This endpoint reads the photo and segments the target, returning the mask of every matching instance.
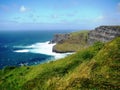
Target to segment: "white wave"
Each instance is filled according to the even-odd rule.
[[[29,52],[29,50],[25,49],[21,50],[16,50],[13,52],[22,53]]]
[[[15,50],[14,52],[20,53],[24,52],[23,53],[27,52],[34,53],[38,53],[48,55],[54,56],[55,59],[58,59],[63,58],[69,54],[72,54],[70,53],[61,53],[63,54],[52,52],[52,47],[56,44],[49,44],[49,41],[46,42],[42,43],[36,43],[31,45],[25,46],[14,46],[14,48],[22,48],[22,50]]]

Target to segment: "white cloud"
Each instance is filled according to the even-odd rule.
[[[120,2],[119,1],[118,6],[120,6]]]
[[[104,16],[102,15],[100,16],[96,19],[103,20],[104,18]]]
[[[20,8],[20,12],[26,12],[27,10],[27,8],[25,6],[21,6]]]
[[[50,16],[52,17],[51,18],[55,19],[59,18],[59,16],[55,14],[54,14]]]
[[[93,20],[95,22],[99,22],[104,20],[105,18],[105,16],[101,15],[97,17]]]
[[[113,14],[107,14],[105,15],[101,15],[95,18],[96,19],[92,22],[94,23],[102,25],[120,25],[120,22],[119,15]]]

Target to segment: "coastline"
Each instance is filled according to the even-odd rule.
[[[52,39],[50,43],[54,43],[52,44],[56,43],[53,47],[52,51],[58,53],[72,53],[77,52],[77,51],[87,47],[88,46],[87,39],[89,31],[85,30],[86,31],[80,31],[68,33],[62,34],[55,34],[53,39]]]
[[[6,66],[19,66],[23,64],[26,65],[32,65],[41,64],[41,62],[46,62],[50,60],[60,59],[63,58],[69,54],[70,53],[58,53],[52,52],[52,47],[57,44],[53,43],[55,44],[48,44],[50,41],[51,40],[53,39],[53,35],[57,33],[62,33],[60,34],[72,32],[70,31],[49,31],[48,35],[47,33],[46,35],[46,31],[29,32],[26,31],[26,33],[21,31],[22,32],[16,32],[15,34],[12,32],[8,32],[4,33],[1,35],[1,32],[0,34],[0,38],[5,40],[5,42],[1,42],[0,51],[1,49],[0,58],[0,68],[4,68]],[[28,36],[29,34],[29,38]],[[15,37],[12,37],[13,36]]]
[[[60,53],[53,52],[53,48],[56,44],[57,43],[52,44],[54,43],[48,43],[51,41],[48,41],[44,42],[40,42],[26,46],[14,46],[14,48],[22,48],[20,49],[12,51],[18,53],[24,53],[22,54],[27,53],[41,54],[53,56],[55,58],[51,58],[55,60],[63,58],[67,56],[68,55],[72,54],[72,52]],[[48,61],[50,60],[46,60],[44,61]]]

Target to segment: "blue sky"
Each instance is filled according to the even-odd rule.
[[[55,30],[60,29],[58,30],[71,29],[75,30],[82,29],[91,29],[96,27],[100,25],[120,25],[120,0],[0,0],[0,30],[44,30]]]

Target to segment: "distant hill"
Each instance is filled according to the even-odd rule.
[[[55,61],[51,61],[51,62],[39,65],[33,66],[10,67],[7,67],[1,70],[0,71],[0,89],[3,90],[120,90],[120,37],[119,37],[109,42],[104,44],[104,43],[97,42],[91,46],[83,49],[74,54],[67,57],[66,58]]]

